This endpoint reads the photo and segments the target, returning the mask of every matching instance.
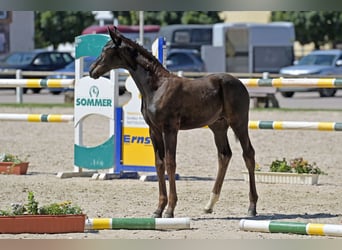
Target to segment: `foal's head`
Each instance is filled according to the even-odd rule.
[[[137,66],[136,58],[138,54],[137,49],[131,41],[124,37],[118,32],[116,28],[114,28],[114,31],[109,28],[108,29],[111,39],[103,48],[101,54],[91,66],[90,69],[90,76],[96,79],[97,78],[104,74],[112,69],[123,68],[130,70],[130,69],[135,70]]]

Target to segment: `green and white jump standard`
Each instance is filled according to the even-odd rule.
[[[259,232],[276,233],[287,233],[308,235],[331,236],[342,237],[342,225],[326,224],[309,223],[293,222],[273,221],[257,220],[248,220],[244,219],[240,221],[240,230],[249,231]]]
[[[190,218],[87,218],[85,224],[85,230],[93,230],[116,229],[120,229],[141,230],[171,230],[190,229]]]

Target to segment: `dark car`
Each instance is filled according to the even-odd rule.
[[[279,73],[285,76],[299,76],[316,75],[328,77],[330,75],[342,75],[342,50],[333,49],[335,50],[316,50],[301,58],[295,65],[281,68]],[[292,97],[295,92],[318,91],[321,97],[325,97],[334,96],[337,90],[338,89],[332,88],[280,88],[279,90],[284,97]]]
[[[71,54],[67,52],[50,51],[42,50],[35,50],[33,51],[13,52],[4,57],[0,63],[0,71],[12,70],[16,69],[20,69],[24,71],[53,71],[64,67],[68,64],[74,60]],[[1,75],[1,78],[13,78],[13,75]],[[34,88],[31,90],[35,93],[39,93],[41,89],[39,88]],[[39,76],[35,75],[35,76],[29,78],[45,78],[46,75]],[[28,91],[24,87],[24,92]]]
[[[55,74],[47,76],[47,79],[71,79],[75,78],[74,73],[75,75],[75,60],[74,60],[68,64],[64,67],[60,69],[53,71],[56,73]],[[83,71],[84,73],[88,73],[91,65],[96,58],[92,57],[84,57],[83,64]],[[71,90],[73,89],[65,88],[50,88],[49,91],[53,94],[57,95],[65,91]]]
[[[46,78],[51,79],[71,79],[75,77],[74,75],[75,71],[75,60],[72,61],[72,62],[67,65],[63,68],[58,70],[55,70],[55,74],[51,75],[50,75]],[[128,70],[123,69],[119,69],[119,92],[120,95],[124,93],[125,91],[125,82],[128,75]],[[84,57],[83,62],[83,73],[88,74],[91,65],[96,59],[96,57]],[[62,92],[73,90],[74,89],[64,88],[50,88],[49,91],[53,94],[57,95],[61,93]],[[120,74],[121,73],[127,73],[127,74]]]
[[[167,69],[174,72],[174,71],[195,72],[205,72],[206,70],[205,64],[201,58],[201,57],[200,53],[196,50],[188,49],[170,49],[167,54],[167,58],[166,65]]]

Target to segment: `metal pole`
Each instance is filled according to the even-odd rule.
[[[23,103],[23,88],[21,87],[16,87],[16,103],[21,103],[19,104]],[[16,70],[16,79],[21,79],[22,77],[22,71],[20,70]]]
[[[139,39],[140,45],[142,45],[143,47],[144,43],[144,11],[139,11]]]

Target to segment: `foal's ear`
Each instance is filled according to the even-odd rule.
[[[115,46],[117,47],[121,45],[122,39],[120,38],[116,27],[114,27],[114,31],[112,30],[109,27],[107,28],[110,36]]]

